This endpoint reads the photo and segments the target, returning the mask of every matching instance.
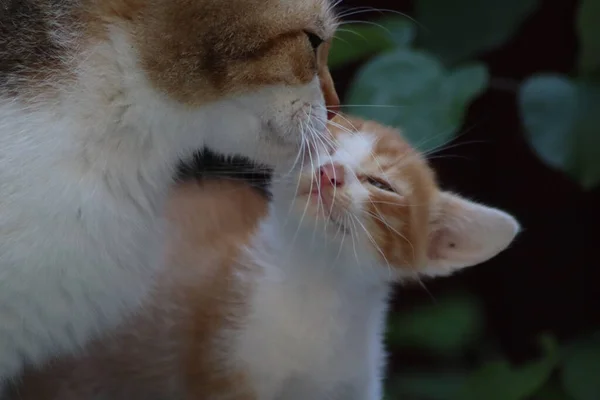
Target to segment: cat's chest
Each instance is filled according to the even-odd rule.
[[[331,276],[311,275],[288,280],[277,276],[268,276],[258,285],[250,302],[250,312],[236,341],[236,356],[249,367],[256,385],[264,391],[266,397],[291,384],[310,391],[325,391],[342,384],[359,375],[371,356],[371,352],[378,347],[382,311],[385,306],[381,295],[370,293],[359,286],[343,286]]]

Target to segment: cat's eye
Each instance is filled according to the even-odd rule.
[[[305,31],[305,32],[312,47],[315,52],[324,42],[324,40],[319,36],[309,31]]]
[[[367,177],[367,182],[371,185],[379,189],[390,192],[396,192],[388,183],[379,179],[371,177]]]

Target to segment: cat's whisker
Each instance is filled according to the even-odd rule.
[[[387,266],[389,274],[389,279],[391,280],[393,276],[393,270],[388,260],[383,251],[380,247],[376,242],[371,234],[357,216],[350,214],[364,231],[367,237],[375,248],[380,254],[384,260]]]
[[[324,133],[321,133],[315,130],[315,138],[320,141],[323,146],[323,148],[327,148],[325,141],[333,148],[335,148],[335,143],[333,143],[333,140],[328,137],[326,137]],[[337,186],[334,185],[333,190],[332,203],[330,207],[329,214],[330,215],[332,214],[335,206],[335,202],[337,197]],[[332,156],[328,153],[326,153],[327,157],[329,158],[329,162],[333,162]],[[325,209],[323,206],[323,215],[327,220],[327,216],[325,213]],[[336,172],[334,169],[334,179],[337,179]],[[327,226],[325,223],[324,227],[324,231],[326,230]],[[328,126],[325,126],[325,129],[328,130]],[[320,197],[319,199],[319,205],[321,204]],[[322,189],[318,186],[319,191]],[[319,165],[323,165],[320,163],[319,161]]]
[[[384,216],[379,211],[375,205],[374,207],[377,213],[377,215],[371,212],[367,211],[367,214],[377,219],[381,222],[392,232],[396,234],[404,240],[406,241],[406,242],[411,248],[412,256],[414,260],[416,256],[416,252],[413,243],[404,235],[394,228],[386,221]]]
[[[293,237],[291,245],[293,248],[293,244],[294,245],[301,228],[309,206],[309,201],[306,202],[306,203],[299,222],[298,225],[297,229]],[[311,171],[314,171],[315,167],[310,144],[309,142],[307,147],[309,158],[311,165]],[[309,192],[312,193],[313,189],[313,179],[311,179],[310,183]]]
[[[414,278],[421,288],[426,292],[433,302],[435,304],[437,304],[437,300],[433,294],[431,292],[426,286],[419,273],[416,273],[414,277]]]
[[[429,150],[422,152],[422,156],[427,159],[429,159],[429,156],[438,152],[443,151],[454,148],[464,145],[470,144],[474,144],[487,143],[487,141],[471,141],[467,142],[457,143],[450,145],[453,142],[462,137],[472,130],[474,126],[472,128],[466,129],[462,132],[460,134],[454,135],[448,139],[443,143]],[[439,134],[425,138],[423,141],[419,142],[414,145],[415,148],[419,148],[441,136],[446,134],[448,131],[444,131]]]
[[[337,265],[337,262],[339,259],[343,250],[344,243],[346,236],[347,235],[343,234],[342,235],[338,252],[332,264],[333,266]],[[338,230],[336,233],[335,238],[337,238],[338,233],[341,231],[342,227],[341,225],[338,225]],[[345,228],[347,225],[345,216],[342,220],[342,222]]]
[[[346,133],[353,135],[354,135],[359,131],[349,119],[348,119],[341,113],[333,111],[329,111],[331,112],[335,115],[344,120],[353,128],[351,129],[347,128],[340,124],[332,120],[329,121],[330,124],[335,127]]]
[[[336,9],[343,1],[344,0],[336,0],[334,1],[329,3],[327,7],[327,12],[330,13],[337,14]]]
[[[300,157],[301,161],[300,172],[296,179],[297,181],[293,199],[290,204],[286,218],[284,224],[287,225],[290,216],[292,212],[295,205],[295,199],[297,199],[300,186],[301,182],[301,174],[304,169],[305,159],[307,149],[309,146],[307,143],[306,135],[305,131],[306,127],[302,122],[301,125],[302,132],[301,139],[301,152]]]
[[[373,26],[377,27],[381,29],[386,32],[389,36],[392,36],[392,32],[389,29],[382,25],[378,23],[372,21],[352,20],[348,20],[341,22],[339,25],[339,27],[350,24],[361,24]]]
[[[341,38],[336,35],[334,37],[335,39],[340,41],[344,43],[349,45],[351,43],[346,40]],[[338,30],[340,29],[336,30],[336,32],[345,31],[343,30]]]
[[[381,108],[404,108],[408,106],[403,105],[392,105],[388,104],[384,105],[374,104],[344,104],[342,105],[336,106],[335,108],[343,108],[360,107]],[[335,107],[328,107],[329,110],[329,108],[333,108]]]
[[[428,203],[420,204],[409,204],[398,202],[392,202],[375,200],[371,200],[372,205],[373,204],[378,204],[389,205],[407,207],[428,207],[429,205]]]
[[[338,13],[338,18],[341,19],[347,18],[351,16],[356,15],[368,13],[378,13],[382,15],[386,13],[398,15],[408,19],[415,24],[421,29],[428,33],[429,29],[419,22],[414,18],[407,14],[397,10],[380,8],[366,6],[360,7],[352,8],[345,12]]]
[[[429,161],[434,160],[446,159],[450,159],[467,160],[467,161],[471,160],[469,157],[457,155],[437,155],[439,156],[435,156],[427,157],[428,162]]]
[[[319,137],[317,131],[314,129],[311,130],[312,135],[311,136],[313,143],[313,147],[315,150],[315,155],[317,163],[317,168],[321,166],[322,164],[320,159],[320,155],[318,150],[317,141],[319,141]],[[313,234],[311,244],[311,248],[314,248],[314,244],[316,237],[316,233],[318,225],[318,219],[320,212],[321,206],[323,206],[323,216],[325,216],[325,208],[321,201],[319,196],[319,201],[317,202],[316,221],[313,228]],[[317,189],[320,193],[322,189],[321,186],[321,181],[317,178]],[[326,148],[324,144],[325,143],[321,143],[325,149]],[[310,113],[307,117],[310,118]],[[312,111],[312,108],[309,110]]]
[[[346,32],[354,35],[359,37],[365,41],[367,43],[368,43],[368,39],[363,35],[358,32],[355,31],[350,29],[346,29],[338,28],[336,31],[337,33],[342,32]],[[342,39],[336,35],[335,38],[348,44],[349,44],[349,42],[343,39]]]
[[[433,149],[427,151],[423,153],[423,156],[430,160],[430,154],[434,154],[439,152],[457,148],[465,145],[478,144],[486,144],[490,142],[482,140],[476,140],[451,144],[451,143],[463,135],[459,135],[452,138],[446,142],[446,145],[441,145]]]
[[[355,224],[352,218],[348,218],[349,222],[351,222],[354,229],[353,231],[350,226],[349,228],[350,232],[352,241],[353,248],[353,252],[358,266],[361,271],[362,274],[363,272],[361,267],[362,263],[360,261],[356,248],[356,243],[354,239],[354,234],[356,234],[356,241],[358,241],[358,232]],[[351,216],[351,214],[347,212],[347,215]]]

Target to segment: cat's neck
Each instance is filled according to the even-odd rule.
[[[386,268],[371,250],[361,242],[356,235],[348,232],[325,230],[323,225],[314,224],[314,218],[296,210],[292,211],[288,202],[276,197],[270,207],[269,214],[261,226],[258,240],[259,246],[265,246],[263,250],[273,254],[283,279],[298,281],[303,281],[308,284],[312,281],[330,285],[333,290],[344,290],[345,288],[387,292],[390,286]]]

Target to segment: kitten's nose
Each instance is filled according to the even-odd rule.
[[[331,186],[336,187],[340,187],[344,185],[344,178],[345,172],[343,166],[336,164],[324,164],[320,169],[320,181],[321,187],[326,187]]]

